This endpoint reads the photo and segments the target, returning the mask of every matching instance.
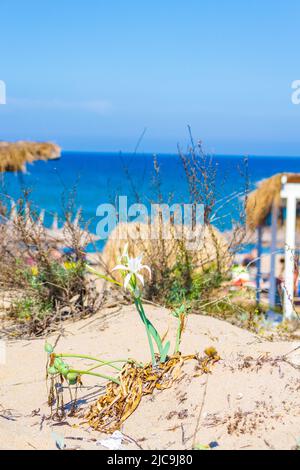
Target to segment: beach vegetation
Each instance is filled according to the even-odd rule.
[[[144,277],[141,271],[146,270],[151,278],[151,271],[148,265],[142,264],[143,254],[135,258],[129,256],[128,251],[128,246],[126,245],[120,259],[120,263],[114,267],[112,271],[119,271],[123,279],[123,286],[131,295],[139,316],[145,327],[151,355],[152,364],[154,368],[157,363],[154,346],[155,342],[159,355],[159,361],[162,363],[166,361],[170,346],[170,342],[163,343],[163,340],[154,326],[146,315],[144,308],[142,297],[142,289],[144,286]],[[99,273],[95,273],[101,277],[103,276]],[[115,284],[115,280],[111,282]]]
[[[31,296],[32,297],[26,296],[18,300],[15,300],[12,304],[10,312],[10,316],[20,322],[30,322],[34,318],[38,321],[44,321],[46,317],[52,314],[52,310],[53,306],[50,302],[43,301],[37,297]]]
[[[113,271],[117,271],[121,274],[122,282],[116,280],[89,268],[90,272],[128,292],[135,306],[139,317],[145,327],[151,358],[150,362],[143,364],[133,359],[116,359],[108,361],[88,355],[80,354],[56,353],[56,346],[46,342],[44,348],[47,355],[46,378],[50,380],[50,390],[48,401],[51,408],[56,404],[55,416],[61,418],[65,415],[62,388],[64,381],[68,384],[73,404],[72,413],[76,406],[76,397],[74,401],[70,386],[75,386],[76,394],[78,386],[82,385],[82,378],[87,375],[107,381],[106,393],[101,395],[95,404],[91,406],[85,418],[90,426],[101,431],[110,433],[120,428],[121,424],[135,411],[144,395],[152,394],[156,390],[162,390],[172,387],[180,375],[182,366],[186,361],[195,360],[197,369],[204,373],[209,373],[212,365],[220,359],[218,353],[215,348],[206,348],[202,357],[197,354],[183,356],[180,351],[181,338],[184,330],[189,308],[184,304],[172,311],[177,323],[174,354],[170,354],[170,341],[161,336],[147,316],[145,311],[143,298],[144,278],[145,271],[151,277],[151,269],[142,262],[143,258],[141,254],[134,258],[129,255],[127,245]],[[69,360],[84,360],[90,363],[89,367],[77,367],[70,364]],[[101,367],[112,368],[115,375],[98,372]]]
[[[35,211],[28,201],[27,195],[18,202],[14,217],[7,217],[7,222],[1,225],[0,235],[1,239],[0,252],[0,282],[9,290],[16,292],[15,298],[12,302],[5,328],[6,334],[16,336],[38,336],[57,329],[61,321],[86,317],[98,311],[101,300],[93,281],[87,273],[86,266],[85,248],[89,241],[82,236],[82,230],[79,224],[72,224],[70,213],[65,213],[64,236],[63,244],[52,235],[39,220]],[[67,255],[61,248],[67,243]]]
[[[172,311],[171,312],[173,316],[177,319],[177,331],[175,345],[174,353],[175,355],[179,353],[180,352],[180,348],[181,338],[185,328],[186,319],[188,314],[188,306],[184,304],[183,304],[178,308],[176,308]]]
[[[231,317],[234,310],[238,316],[238,301],[234,299],[234,308],[230,305],[233,294],[227,289],[226,298],[230,299],[227,304],[223,301],[224,289],[230,283],[232,266],[236,254],[247,240],[246,236],[245,211],[249,189],[249,180],[247,158],[244,159],[242,165],[237,165],[236,171],[242,181],[233,194],[224,195],[227,175],[220,174],[218,164],[213,157],[205,153],[201,142],[195,143],[189,128],[190,144],[185,152],[178,145],[178,158],[183,170],[187,190],[186,202],[204,206],[203,223],[200,229],[200,243],[192,248],[188,237],[177,238],[172,217],[170,218],[168,227],[170,235],[167,240],[164,236],[164,221],[161,213],[154,221],[121,223],[112,233],[105,246],[102,257],[107,274],[118,281],[121,279],[118,272],[112,270],[127,243],[134,258],[143,251],[145,263],[150,267],[152,275],[143,292],[144,299],[177,309],[183,304],[189,303],[192,313],[207,313],[207,305],[211,305],[210,314],[214,315],[214,306],[220,304],[220,310],[228,310],[226,317]],[[165,177],[156,156],[153,157],[152,192],[151,204],[170,205],[174,202],[174,194],[165,195],[163,189]],[[133,196],[138,204],[147,196],[141,193],[138,183],[134,181],[130,168],[124,164],[124,170],[132,188]],[[151,238],[150,223],[155,225],[154,230],[158,235],[155,239]],[[227,234],[221,233],[222,227],[227,228]]]

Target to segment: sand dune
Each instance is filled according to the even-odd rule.
[[[300,357],[299,342],[268,342],[246,331],[216,319],[197,315],[191,315],[183,338],[182,353],[202,353],[205,348],[213,344],[223,359],[214,366],[211,375],[201,375],[195,368],[195,361],[186,363],[181,377],[172,389],[155,392],[153,396],[144,397],[139,407],[123,425],[121,432],[130,437],[122,443],[125,449],[190,449],[197,444],[207,444],[215,440],[221,449],[292,449],[300,435]],[[12,342],[7,345],[7,363],[0,366],[0,449],[55,449],[55,444],[52,431],[64,437],[67,448],[104,449],[99,440],[108,436],[92,430],[86,425],[77,426],[82,418],[67,417],[63,424],[50,420],[45,381],[45,354],[43,350],[44,339]],[[63,326],[65,330],[57,346],[57,352],[73,352],[97,355],[107,359],[123,357],[133,357],[145,362],[149,357],[144,329],[133,307],[128,305],[120,310],[106,309],[93,318]],[[146,306],[147,313],[162,334],[169,327],[168,336],[173,340],[176,327],[175,320],[166,309]],[[96,383],[95,378],[84,378],[84,386],[79,394],[80,413],[84,413],[103,389],[103,383]],[[68,390],[64,395],[68,403]]]

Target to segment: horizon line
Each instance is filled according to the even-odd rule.
[[[111,150],[88,150],[62,149],[62,153],[75,153],[98,154],[119,154],[142,155],[148,155],[171,156],[178,156],[178,153],[172,152],[149,151],[137,152],[139,151]],[[298,155],[289,155],[285,154],[280,155],[262,154],[247,153],[243,154],[231,153],[220,153],[204,152],[205,155],[215,157],[220,157],[255,158],[300,158],[300,154]]]

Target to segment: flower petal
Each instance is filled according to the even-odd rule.
[[[148,270],[150,276],[151,278],[151,270],[149,266],[147,265],[143,265],[142,264],[141,269],[145,269]]]
[[[137,273],[136,272],[136,277],[139,279],[142,284],[143,286],[144,284],[144,278],[141,274]]]
[[[127,271],[129,270],[128,267],[124,266],[126,265],[119,264],[121,265],[116,265],[112,270],[112,271],[119,270],[123,270]]]
[[[132,276],[132,274],[130,271],[126,276],[124,280],[124,288],[127,289],[127,288]]]

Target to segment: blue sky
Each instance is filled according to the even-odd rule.
[[[120,0],[50,0],[0,0],[0,79],[7,83],[7,104],[0,107],[0,139],[21,139],[54,140],[67,149],[110,151],[132,151],[143,129],[147,128],[140,151],[175,152],[177,142],[186,143],[186,125],[191,124],[195,138],[202,139],[208,152],[239,154],[300,155],[300,107],[291,103],[291,83],[300,77],[300,4],[298,0],[277,1],[201,0],[128,1]]]

